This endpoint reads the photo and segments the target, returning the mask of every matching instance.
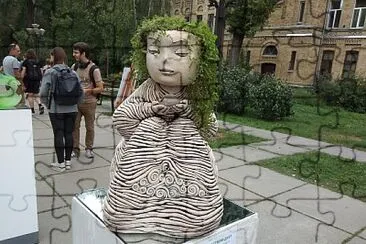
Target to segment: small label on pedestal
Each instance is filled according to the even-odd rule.
[[[236,244],[236,234],[237,230],[232,228],[209,238],[208,239],[203,241],[202,244]]]

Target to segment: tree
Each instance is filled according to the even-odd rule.
[[[274,8],[277,2],[276,0],[227,0],[225,7],[225,12],[226,20],[228,27],[228,31],[233,34],[232,41],[232,47],[230,57],[228,57],[229,64],[233,66],[237,65],[239,61],[240,53],[244,37],[251,37],[259,30],[263,27]]]

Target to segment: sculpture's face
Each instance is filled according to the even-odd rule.
[[[147,44],[146,65],[151,78],[156,82],[165,86],[185,86],[194,81],[197,73],[199,54],[200,56],[200,48],[197,37],[185,31],[170,30],[165,32],[159,32],[151,33],[148,37]]]

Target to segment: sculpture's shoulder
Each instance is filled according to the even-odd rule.
[[[154,101],[158,99],[161,95],[160,93],[159,87],[156,82],[149,78],[150,79],[145,80],[135,91],[131,96],[130,98],[130,102],[133,101]]]

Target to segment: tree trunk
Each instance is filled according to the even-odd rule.
[[[229,62],[230,66],[235,66],[239,63],[239,59],[241,51],[242,43],[243,43],[244,35],[234,33],[233,36],[232,41],[232,45],[230,53],[230,57],[228,57]]]
[[[26,16],[27,14],[26,21],[26,27],[31,27],[34,22],[34,5],[33,0],[27,0],[27,12]]]

